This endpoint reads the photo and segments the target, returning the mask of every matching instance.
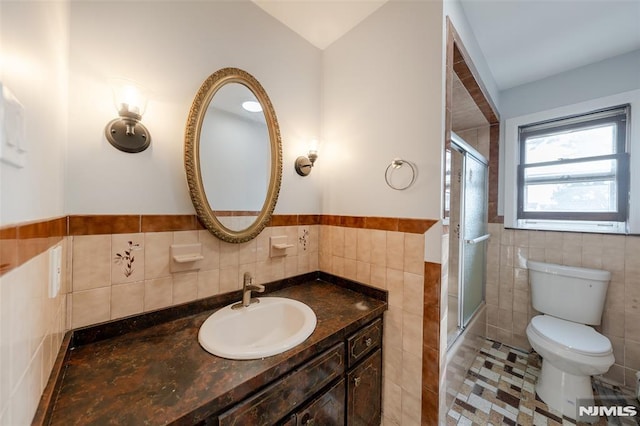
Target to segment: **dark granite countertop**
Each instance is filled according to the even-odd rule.
[[[300,345],[279,355],[257,360],[242,361],[219,358],[205,351],[198,343],[197,334],[200,326],[216,309],[211,309],[133,331],[127,331],[113,337],[98,339],[78,345],[71,342],[64,356],[59,357],[60,373],[47,401],[41,403],[34,423],[57,425],[119,424],[124,425],[194,424],[240,401],[315,355],[341,341],[362,326],[382,314],[387,307],[383,297],[369,291],[369,295],[318,279],[273,291],[266,296],[279,296],[299,300],[312,308],[317,315],[317,325],[312,335]]]

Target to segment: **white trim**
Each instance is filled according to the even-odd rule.
[[[504,204],[504,223],[506,228],[520,228],[517,219],[517,166],[519,159],[518,127],[529,124],[572,115],[588,113],[595,110],[627,103],[631,105],[631,117],[628,125],[630,129],[630,137],[628,142],[630,155],[630,186],[631,200],[627,233],[640,234],[640,190],[640,155],[634,156],[634,152],[640,152],[640,90],[631,91],[543,111],[507,119],[504,127],[505,131]],[[581,229],[571,229],[569,227],[565,230],[577,231]],[[583,232],[595,232],[584,228]]]

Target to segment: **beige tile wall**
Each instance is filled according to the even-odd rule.
[[[525,331],[530,318],[536,314],[531,306],[526,259],[549,262],[571,266],[578,266],[609,270],[613,275],[608,289],[602,325],[598,328],[612,341],[616,363],[604,377],[632,388],[635,383],[635,374],[640,368],[640,263],[637,258],[640,251],[640,237],[634,236],[515,230],[506,229],[500,224],[489,224],[490,237],[488,248],[486,299],[488,307],[488,337],[521,348],[530,348]]]
[[[0,425],[25,425],[31,423],[41,396],[47,382],[62,341],[65,330],[66,312],[65,293],[69,277],[66,263],[67,239],[55,245],[63,246],[63,280],[60,294],[54,298],[48,298],[49,264],[49,249],[0,277]]]
[[[251,271],[259,284],[318,270],[388,290],[389,294],[389,310],[385,315],[383,400],[385,425],[419,425],[421,412],[422,343],[424,266],[424,235],[419,234],[324,225],[267,227],[255,240],[242,244],[231,244],[220,241],[207,231],[191,231],[79,236],[72,237],[73,290],[69,295],[70,327],[75,328],[154,310],[217,294],[240,289],[244,272]],[[198,271],[171,273],[169,268],[170,246],[174,244],[202,242],[204,258]],[[286,235],[288,243],[295,243],[286,257],[269,258],[269,237],[273,235]],[[118,253],[124,256],[131,246],[134,259],[129,268],[114,261]]]
[[[389,309],[385,314],[384,334],[383,401],[384,425],[420,425],[421,407],[423,290],[424,284],[424,235],[380,230],[361,229],[323,225],[320,229],[320,243],[319,262],[320,270],[387,290],[389,298]]]
[[[76,328],[155,310],[223,293],[241,289],[244,272],[250,272],[259,284],[318,270],[319,225],[298,226],[268,227],[254,240],[241,244],[230,244],[217,239],[207,231],[189,231],[77,236],[72,237],[72,290],[69,295],[69,328]],[[170,248],[172,244],[184,244],[201,242],[204,258],[195,270],[170,273]],[[269,258],[269,237],[285,235],[292,248],[287,249],[287,257]],[[118,255],[132,257],[132,262],[116,262]]]

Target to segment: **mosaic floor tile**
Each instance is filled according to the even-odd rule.
[[[530,426],[585,426],[590,424],[575,421],[548,407],[535,393],[535,383],[540,373],[541,359],[536,353],[529,354],[488,339],[484,343],[466,376],[464,382],[446,418],[446,426],[460,426],[464,425],[481,426],[495,425]],[[595,379],[593,385],[596,404],[604,403],[624,405],[633,405],[640,410],[640,404],[627,390]],[[640,426],[640,418],[620,417],[603,417],[591,426]]]

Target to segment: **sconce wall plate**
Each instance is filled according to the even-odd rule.
[[[295,165],[295,169],[298,174],[303,177],[309,175],[313,167],[315,162],[318,158],[317,147],[313,147],[315,148],[310,149],[307,156],[299,156],[296,160]]]
[[[295,171],[301,176],[305,176],[309,175],[313,166],[313,164],[309,159],[308,157],[304,156],[300,156],[296,159],[295,164]]]
[[[151,142],[151,137],[148,131],[144,125],[138,122],[133,126],[124,119],[120,118],[116,118],[108,123],[105,129],[105,136],[112,146],[124,152],[131,153],[138,153],[143,151],[148,148]]]

